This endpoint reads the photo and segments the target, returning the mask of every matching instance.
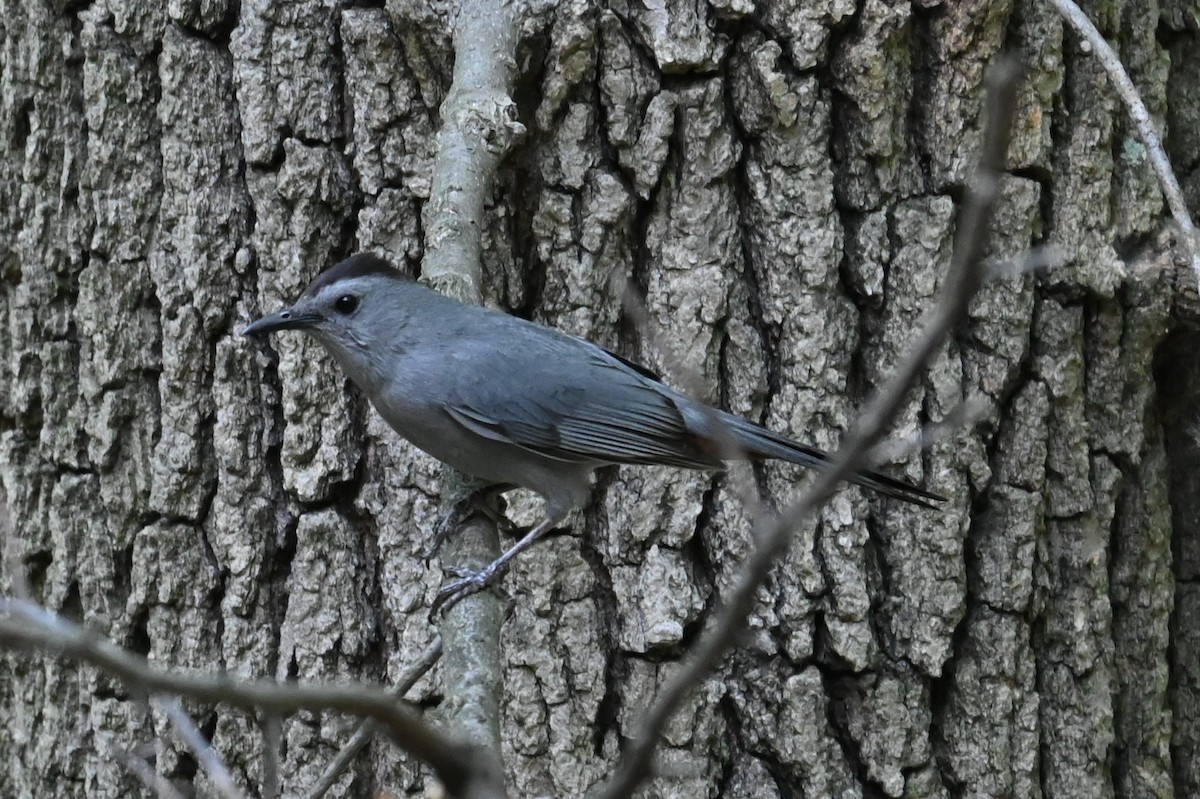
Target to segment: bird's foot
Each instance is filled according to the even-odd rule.
[[[459,578],[441,587],[430,609],[430,618],[434,617],[439,613],[444,613],[463,600],[490,587],[497,591],[505,602],[512,601],[496,587],[506,568],[497,561],[479,571],[458,567],[447,567],[442,570],[446,576]]]
[[[478,513],[489,519],[504,532],[511,532],[513,525],[502,512],[493,505],[491,501],[504,487],[488,485],[470,492],[454,502],[451,506],[441,517],[435,526],[433,543],[422,557],[427,564],[438,552],[449,536],[472,516]]]
[[[535,527],[519,541],[481,571],[477,572],[460,568],[446,568],[443,573],[460,578],[444,586],[439,592],[431,608],[430,615],[431,619],[440,611],[444,611],[466,598],[496,584],[507,570],[509,563],[520,553],[534,544],[552,529],[555,522],[561,519],[561,515],[551,515]]]

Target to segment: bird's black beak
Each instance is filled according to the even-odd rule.
[[[297,329],[304,329],[312,326],[317,320],[315,315],[297,311],[293,308],[287,308],[258,319],[247,326],[240,332],[242,336],[260,335],[282,330]]]

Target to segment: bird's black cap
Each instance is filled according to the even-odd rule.
[[[304,292],[305,296],[313,296],[326,286],[342,280],[371,275],[380,275],[406,281],[411,279],[395,268],[385,259],[373,253],[363,252],[354,255],[330,267],[313,280]]]

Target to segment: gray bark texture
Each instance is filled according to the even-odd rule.
[[[501,168],[484,236],[481,289],[487,302],[592,339],[663,372],[673,384],[827,449],[915,335],[948,264],[957,208],[979,146],[983,69],[1005,47],[1029,66],[992,252],[1001,261],[1048,242],[1066,256],[1061,268],[990,284],[909,403],[896,437],[909,436],[974,397],[987,409],[977,424],[887,468],[950,498],[945,511],[929,511],[843,490],[796,539],[753,614],[741,648],[698,690],[666,734],[648,797],[1200,797],[1200,339],[1194,278],[1179,268],[1159,190],[1143,149],[1097,62],[1042,0],[659,0],[545,0],[526,10],[514,98],[526,134]],[[418,271],[437,133],[453,66],[449,1],[3,0],[0,96],[0,502],[1,581],[164,666],[304,680],[394,681],[438,634],[426,614],[443,574],[421,559],[439,511],[438,465],[393,434],[311,339],[283,334],[263,348],[235,334],[253,316],[291,301],[319,270],[355,250],[372,249]],[[522,556],[504,583],[515,604],[502,629],[502,754],[514,796],[578,796],[610,773],[625,736],[698,633],[752,544],[748,514],[727,476],[628,467],[604,473],[569,531]],[[127,685],[63,660],[0,655],[0,797],[122,797],[146,792],[121,759],[132,752],[188,792],[214,788],[163,716]],[[1160,126],[1192,207],[1200,206],[1200,11],[1183,0],[1083,4],[1121,55]],[[302,797],[350,734],[353,719],[305,713],[282,723],[282,793]],[[264,765],[261,724],[238,710],[186,704],[233,773],[255,796]],[[382,740],[361,756],[330,796],[419,795],[428,773]],[[778,505],[796,498],[806,473],[769,464],[753,473]],[[438,667],[409,694],[435,719],[447,711]],[[626,281],[644,294],[651,329],[634,324],[621,301]],[[518,492],[508,511],[521,524],[536,522],[541,503]]]

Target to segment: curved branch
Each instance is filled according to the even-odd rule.
[[[743,564],[737,583],[717,617],[675,676],[663,686],[620,762],[615,776],[598,795],[599,799],[613,799],[630,796],[641,783],[650,776],[653,753],[669,719],[688,696],[733,647],[753,606],[755,594],[789,544],[791,531],[820,508],[847,476],[866,466],[872,446],[881,440],[910,390],[942,345],[949,332],[966,317],[969,303],[987,279],[983,255],[999,191],[999,174],[1003,169],[1016,107],[1016,96],[1021,70],[1015,62],[1001,59],[989,72],[989,110],[979,169],[968,191],[959,221],[950,268],[939,301],[927,321],[923,333],[885,387],[870,402],[838,452],[830,468],[821,473],[801,500],[774,519],[755,526],[757,547]]]
[[[1129,114],[1147,151],[1151,165],[1158,179],[1172,215],[1184,238],[1189,261],[1200,285],[1200,246],[1196,229],[1156,127],[1144,102],[1117,54],[1084,12],[1073,0],[1048,0],[1066,21],[1080,34],[1091,47],[1127,108]]]
[[[304,710],[313,712],[332,711],[370,718],[377,722],[400,747],[431,767],[452,795],[492,799],[504,796],[503,779],[494,766],[496,761],[477,745],[454,740],[423,720],[388,691],[365,686],[287,684],[269,680],[243,681],[221,674],[185,674],[152,666],[148,661],[83,628],[28,601],[0,598],[0,646],[28,651],[57,652],[93,666],[121,680],[140,693],[185,696],[202,702],[225,703],[245,710],[284,715]]]

